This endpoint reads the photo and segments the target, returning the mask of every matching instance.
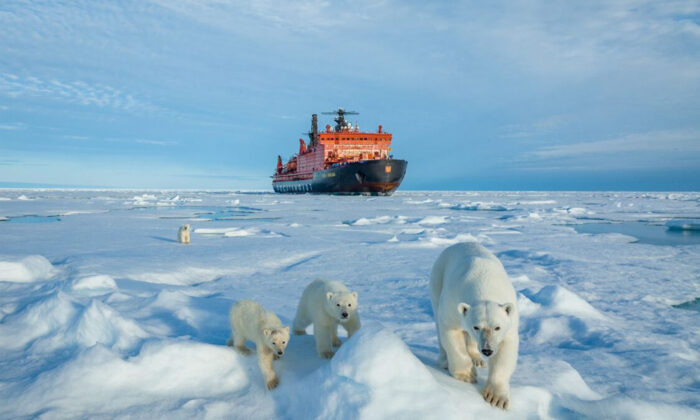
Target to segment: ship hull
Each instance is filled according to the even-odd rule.
[[[404,177],[408,161],[396,159],[383,159],[349,163],[314,172],[311,178],[302,180],[284,181],[273,181],[273,188],[276,193],[314,193],[337,194],[349,194],[390,195],[398,188]]]

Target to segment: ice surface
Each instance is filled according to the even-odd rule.
[[[700,330],[698,318],[700,244],[672,246],[641,243],[630,233],[584,234],[572,227],[581,223],[641,223],[672,229],[692,227],[700,215],[700,193],[400,192],[391,197],[339,197],[214,191],[0,190],[0,219],[57,217],[53,223],[0,222],[0,418],[30,417],[49,418],[394,418],[700,418]],[[477,385],[458,382],[434,366],[439,351],[428,293],[429,269],[442,248],[461,241],[478,241],[494,251],[504,264],[517,291],[521,317],[519,365],[512,379],[512,408],[506,414],[485,404],[480,394],[487,372],[480,369]],[[240,298],[257,299],[289,325],[304,285],[318,277],[341,280],[358,293],[364,328],[341,346],[330,362],[317,357],[312,336],[293,336],[285,356],[275,363],[281,384],[273,393],[266,390],[254,355],[245,358],[224,345],[229,335],[228,308]],[[177,230],[184,222],[193,225],[192,244],[177,244]]]
[[[15,261],[0,261],[0,281],[22,283],[33,282],[39,280],[44,280],[50,278],[56,271],[51,263],[45,257],[38,255],[31,255]]]

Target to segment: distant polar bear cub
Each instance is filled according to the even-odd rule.
[[[189,224],[185,224],[180,227],[178,231],[178,241],[179,243],[188,244],[190,243],[190,226]]]
[[[519,341],[518,330],[519,319],[516,303],[516,293],[506,274],[504,267],[495,255],[477,243],[461,243],[452,246],[443,251],[433,266],[430,283],[431,301],[437,326],[440,349],[440,363],[444,366],[445,360],[451,375],[460,380],[475,383],[477,378],[475,366],[485,367],[480,353],[489,358],[489,375],[482,393],[485,400],[492,405],[505,409],[509,407],[510,393],[509,381],[517,362]]]
[[[227,345],[233,347],[246,356],[251,350],[246,347],[246,341],[250,340],[255,343],[260,368],[264,377],[267,389],[274,389],[280,383],[273,368],[273,359],[277,359],[283,355],[289,340],[289,326],[283,326],[279,318],[273,313],[265,309],[257,302],[250,300],[241,300],[232,306],[229,317],[232,329],[232,337],[228,339]]]
[[[341,283],[336,281],[316,280],[307,286],[302,295],[293,324],[294,333],[298,335],[305,335],[305,328],[313,322],[317,353],[324,358],[331,358],[334,353],[332,347],[337,347],[342,344],[337,335],[337,328],[339,324],[345,329],[350,337],[360,328],[359,314],[357,313],[358,303],[358,297],[357,292],[351,292]]]

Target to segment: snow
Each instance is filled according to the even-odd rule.
[[[107,275],[97,275],[80,278],[76,280],[72,286],[73,290],[103,290],[107,291],[117,289],[117,285],[113,278]]]
[[[700,211],[699,193],[531,192],[399,192],[391,197],[296,196],[220,191],[36,190],[0,190],[0,220],[33,216],[22,223],[0,222],[0,418],[31,417],[53,418],[114,417],[159,418],[518,418],[700,418],[700,328],[697,320],[700,297],[700,245],[691,243],[676,246],[641,243],[627,233],[578,234],[572,225],[594,221],[604,223],[648,223],[693,236]],[[431,265],[445,246],[462,241],[478,241],[494,251],[503,262],[516,288],[521,319],[519,364],[512,379],[512,410],[504,413],[485,404],[480,394],[488,372],[480,369],[477,385],[458,382],[434,365],[439,351],[427,290]],[[304,285],[318,277],[339,279],[358,292],[363,328],[328,361],[317,357],[312,336],[293,336],[284,357],[275,363],[281,385],[271,393],[265,389],[255,356],[244,357],[224,345],[229,335],[228,308],[240,298],[257,299],[289,325]],[[185,222],[193,226],[192,244],[176,243],[177,228]]]
[[[47,259],[40,255],[31,255],[16,261],[0,261],[0,281],[8,282],[25,283],[48,279],[54,274],[55,270],[53,266]]]

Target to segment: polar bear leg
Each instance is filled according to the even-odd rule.
[[[471,338],[469,334],[465,332],[467,346],[467,350],[470,356],[475,367],[482,368],[486,368],[486,362],[482,358],[478,349],[477,342]]]
[[[358,312],[353,317],[343,324],[341,324],[348,334],[348,338],[352,337],[353,334],[359,329],[361,325]]]
[[[279,381],[273,368],[273,353],[269,350],[262,348],[264,347],[261,342],[257,350],[258,359],[258,363],[265,381],[266,387],[269,390],[276,388],[279,383]]]
[[[447,354],[441,344],[439,344],[440,346],[440,353],[437,361],[436,364],[439,368],[446,369],[448,368]]]
[[[518,352],[518,343],[517,339],[506,338],[502,343],[500,348],[496,354],[489,360],[489,374],[487,382],[481,394],[488,404],[504,409],[509,409],[510,391],[509,383],[517,362]]]
[[[248,355],[251,351],[246,345],[246,338],[243,334],[237,333],[235,329],[233,332],[233,342],[234,348],[244,355]],[[240,328],[236,329],[240,331]]]
[[[337,334],[337,327],[331,329],[331,338],[332,344],[334,347],[338,347],[342,345],[342,343]]]
[[[446,369],[448,368],[447,355],[443,346],[441,336],[439,324],[440,323],[436,322],[436,328],[438,332],[438,336],[439,356],[436,365],[441,368]]]
[[[306,335],[306,328],[311,322],[306,310],[304,307],[303,303],[300,303],[295,316],[293,323],[293,331],[295,335]]]
[[[452,329],[445,331],[441,331],[442,335],[441,340],[447,355],[448,369],[451,375],[457,379],[465,382],[476,383],[476,372],[472,363],[471,357],[467,353],[464,331],[460,329]]]
[[[314,324],[314,336],[315,338],[317,351],[320,357],[325,358],[331,358],[334,353],[332,349],[332,332],[334,328],[337,329],[336,325],[329,326],[327,325],[318,325]]]

